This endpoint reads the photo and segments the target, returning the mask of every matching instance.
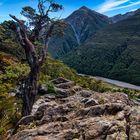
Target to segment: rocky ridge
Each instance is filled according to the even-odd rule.
[[[56,93],[48,93],[47,88],[41,88],[44,94],[35,103],[32,111],[32,115],[22,118],[18,123],[12,136],[9,140],[139,140],[140,136],[140,107],[131,100],[126,94],[122,93],[99,93],[92,91],[83,89],[83,88],[77,85],[73,82],[62,78],[59,78],[52,81],[55,86]]]
[[[127,19],[132,16],[140,12],[140,9],[136,9],[138,10],[131,11],[124,14],[119,14],[112,17],[110,19],[112,23],[116,23],[123,20]]]

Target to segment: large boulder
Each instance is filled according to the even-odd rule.
[[[72,81],[68,80],[61,77],[53,80],[52,81],[52,82],[57,88],[68,89],[74,86],[76,84]]]
[[[44,95],[49,93],[48,89],[46,85],[40,85],[38,89],[38,93],[41,95]]]
[[[71,80],[68,80],[62,77],[60,77],[58,78],[51,81],[51,82],[56,85],[58,84],[65,83],[69,82]]]

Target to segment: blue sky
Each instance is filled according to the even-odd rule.
[[[81,7],[82,6],[86,6],[90,8],[108,16],[112,16],[117,14],[122,13],[122,14],[128,12],[128,11],[132,11],[137,9],[140,8],[140,0],[54,0],[57,2],[63,5],[65,9],[57,14],[53,15],[53,16],[57,17],[61,15],[62,18],[66,17],[75,10]],[[9,13],[13,14],[21,18],[24,18],[19,14],[20,12],[22,7],[29,5],[35,7],[37,0],[0,0],[0,22],[4,21],[9,19]]]

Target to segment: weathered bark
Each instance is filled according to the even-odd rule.
[[[35,101],[36,96],[38,91],[38,85],[39,73],[39,69],[38,65],[35,65],[33,69],[30,72],[26,79],[24,79],[21,89],[22,93],[22,99],[23,103],[22,110],[22,116],[25,116],[30,115],[30,114],[32,110],[33,105]]]
[[[32,108],[35,101],[36,96],[38,91],[38,82],[40,69],[41,65],[39,65],[39,60],[36,52],[35,47],[31,41],[29,39],[27,35],[26,31],[24,27],[24,24],[18,19],[14,16],[10,15],[14,20],[18,22],[19,26],[19,28],[17,28],[17,33],[18,33],[21,45],[24,48],[25,52],[27,61],[30,67],[30,72],[28,76],[24,79],[23,78],[23,83],[22,83],[20,88],[22,97],[23,104],[22,107],[22,116],[26,116],[31,114]]]

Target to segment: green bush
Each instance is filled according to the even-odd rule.
[[[16,89],[17,82],[22,78],[28,74],[29,70],[28,66],[24,64],[18,63],[18,61],[14,58],[4,53],[0,53],[0,90],[0,139],[5,139],[7,132],[10,128],[12,128],[20,117],[20,113],[19,109],[20,109],[18,102],[19,102],[19,99],[17,100],[12,92]]]

